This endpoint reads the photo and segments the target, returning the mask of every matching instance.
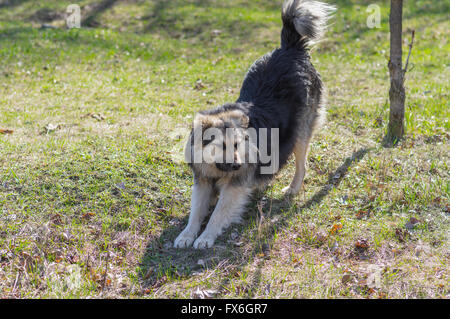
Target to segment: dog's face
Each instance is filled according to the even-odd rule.
[[[233,110],[211,115],[207,115],[199,113],[195,116],[192,134],[186,146],[186,159],[189,163],[188,156],[195,170],[199,171],[202,175],[210,177],[222,177],[226,175],[238,175],[248,171],[248,163],[249,151],[256,148],[251,142],[247,133],[249,121],[248,117],[240,110]],[[201,159],[195,158],[195,154],[201,155]]]

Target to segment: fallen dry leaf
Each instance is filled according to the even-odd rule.
[[[95,216],[95,213],[91,212],[86,212],[88,213],[84,213],[81,217],[83,219],[88,220],[92,217]]]
[[[105,117],[101,114],[99,113],[95,113],[91,112],[86,114],[80,117],[83,119],[89,117],[93,118],[99,121],[101,121],[105,119]]]
[[[338,216],[332,216],[332,220],[334,221],[338,221],[343,217],[340,215],[336,215]]]
[[[54,214],[50,217],[50,221],[55,225],[62,225],[63,223],[62,216],[60,214],[56,213]]]
[[[198,80],[197,80],[194,86],[194,89],[199,90],[201,90],[205,88],[206,87],[202,82],[200,79]]]
[[[386,299],[387,298],[387,294],[383,292],[380,292],[378,296],[378,299]]]
[[[355,243],[355,248],[359,249],[364,250],[368,248],[369,248],[369,244],[366,239],[358,239]]]
[[[369,217],[370,213],[366,210],[361,210],[356,213],[356,217],[357,219],[361,219]]]
[[[342,227],[342,224],[334,224],[331,229],[330,232],[330,234],[334,234],[338,232],[338,231],[342,229],[343,225]]]
[[[398,240],[403,243],[406,239],[409,234],[408,231],[398,228],[396,228],[395,231],[395,235]]]
[[[0,129],[0,134],[11,134],[15,131],[12,130],[6,129]]]

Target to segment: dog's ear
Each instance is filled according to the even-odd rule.
[[[248,128],[249,124],[249,117],[247,115],[243,114],[240,119],[241,121],[241,126],[244,128]]]

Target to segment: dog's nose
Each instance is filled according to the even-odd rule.
[[[231,166],[233,170],[238,170],[241,166],[241,164],[237,163],[233,163]]]

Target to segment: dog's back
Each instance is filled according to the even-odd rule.
[[[284,3],[282,12],[283,26],[281,34],[281,47],[266,55],[254,63],[248,72],[243,84],[240,96],[236,103],[228,103],[215,108],[197,113],[193,122],[193,128],[185,150],[186,158],[194,171],[194,182],[191,201],[191,212],[187,226],[176,239],[174,243],[175,247],[188,247],[193,243],[194,248],[202,248],[211,247],[219,234],[232,223],[239,222],[253,191],[261,186],[267,181],[284,165],[291,154],[295,155],[295,173],[291,184],[282,191],[287,195],[294,195],[299,192],[305,176],[307,151],[312,133],[319,120],[323,103],[322,84],[319,76],[310,62],[308,50],[311,43],[319,39],[324,30],[327,18],[333,8],[317,1],[301,0],[289,0]],[[218,192],[217,204],[203,233],[197,237],[202,222],[208,214],[209,204]],[[256,161],[247,161],[256,153]],[[273,135],[278,129],[278,136],[272,140]],[[208,133],[211,128],[217,133]],[[270,155],[267,166],[266,155]],[[227,131],[231,132],[229,137]]]
[[[322,82],[318,73],[310,62],[309,47],[323,36],[329,16],[334,11],[334,7],[317,1],[301,0],[289,0],[284,3],[282,11],[283,27],[281,33],[281,47],[257,60],[249,69],[243,83],[237,102],[248,102],[253,105],[250,118],[254,120],[250,126],[257,128],[279,128],[280,150],[279,167],[285,164],[298,139],[309,140],[315,129],[324,117],[324,98]]]

